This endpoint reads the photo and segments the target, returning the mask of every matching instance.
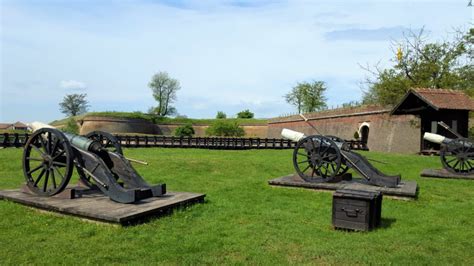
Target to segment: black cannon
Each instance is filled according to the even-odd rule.
[[[450,128],[443,122],[437,123],[457,137],[456,139],[452,139],[441,135],[426,132],[423,137],[424,139],[441,145],[440,153],[440,157],[443,168],[454,174],[466,175],[465,176],[474,174],[474,141],[470,139],[461,136]]]
[[[103,132],[93,132],[85,137],[69,134],[40,123],[33,123],[31,128],[36,129],[25,145],[23,156],[23,168],[26,184],[30,191],[43,196],[52,196],[64,191],[70,180],[75,167],[80,178],[80,182],[90,189],[99,189],[112,200],[122,203],[131,203],[147,198],[161,196],[166,193],[166,184],[149,185],[134,169],[127,158],[123,156],[120,145],[113,135]]]
[[[372,185],[386,187],[397,187],[401,179],[400,175],[396,175],[392,176],[384,174],[377,169],[363,156],[350,150],[350,146],[343,140],[337,137],[333,136],[314,135],[306,136],[302,133],[286,129],[281,132],[283,137],[296,141],[297,143],[293,153],[293,161],[294,167],[298,175],[306,181],[311,182],[318,181],[329,182],[338,176],[342,176],[350,168],[354,169]]]

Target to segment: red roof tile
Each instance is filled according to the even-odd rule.
[[[436,109],[445,109],[468,110],[474,110],[474,100],[463,92],[458,90],[438,89],[421,88],[420,88],[410,90],[412,92],[426,102],[431,105]]]
[[[7,129],[11,127],[12,125],[13,124],[5,123],[0,123],[0,129]]]
[[[14,127],[25,127],[26,129],[27,125],[19,121],[18,121],[12,125],[16,126]]]

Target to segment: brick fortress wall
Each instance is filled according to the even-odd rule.
[[[402,153],[412,154],[420,152],[420,119],[411,115],[404,115],[390,116],[390,110],[382,108],[378,106],[365,106],[363,107],[358,107],[330,110],[305,115],[308,119],[309,123],[318,129],[321,134],[337,136],[347,140],[354,139],[354,133],[360,130],[362,126],[366,125],[369,127],[368,146],[370,150],[375,151]],[[279,137],[282,129],[287,128],[305,133],[306,135],[317,134],[299,115],[273,119],[269,121],[268,133],[270,138]]]

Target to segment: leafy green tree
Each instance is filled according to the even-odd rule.
[[[290,104],[298,108],[298,113],[304,113],[317,111],[322,110],[327,108],[326,101],[327,100],[324,94],[327,89],[326,84],[322,81],[315,81],[311,82],[299,82],[289,93],[284,96],[285,100]]]
[[[73,117],[70,117],[67,121],[66,125],[62,128],[60,129],[63,131],[69,133],[75,134],[79,134],[79,125],[78,127],[77,123]]]
[[[177,128],[176,128],[175,132],[175,136],[184,137],[190,137],[194,135],[195,133],[195,131],[191,124],[186,124]]]
[[[226,119],[227,117],[227,115],[222,111],[218,111],[216,117],[216,119]]]
[[[298,87],[299,83],[297,86],[293,87],[291,91],[287,94],[284,97],[287,103],[288,103],[295,106],[300,114],[302,113],[303,105],[304,94],[303,91],[299,85]]]
[[[177,113],[177,109],[170,104],[175,102],[177,98],[176,93],[181,87],[179,81],[170,77],[167,72],[159,72],[153,76],[151,82],[150,80],[149,86],[152,90],[153,96],[158,103],[158,107],[153,107],[147,112],[155,114],[159,116],[167,116],[172,115]]]
[[[88,105],[88,101],[86,100],[87,94],[67,94],[63,99],[63,100],[60,104],[59,102],[61,112],[67,115],[68,116],[74,116],[87,112]]]
[[[386,69],[365,67],[363,68],[370,73],[365,82],[367,86],[363,101],[365,103],[376,103],[384,105],[393,105],[399,102],[409,89],[414,88],[444,88],[466,90],[470,95],[474,87],[474,67],[472,63],[473,56],[474,32],[472,28],[463,35],[458,32],[456,36],[450,41],[430,43],[426,41],[426,36],[423,30],[416,34],[411,31],[402,42],[394,43],[391,48],[395,55],[392,66]]]
[[[206,129],[206,134],[209,136],[231,136],[240,137],[245,135],[245,132],[243,128],[239,126],[236,122],[232,122],[223,120],[219,120],[215,122],[212,125]]]
[[[353,137],[355,138],[353,139],[359,140],[360,136],[359,137],[359,132],[357,131],[355,131]]]
[[[252,112],[248,109],[242,111],[238,113],[237,112],[237,117],[240,118],[245,119],[249,119],[254,118],[254,113]]]

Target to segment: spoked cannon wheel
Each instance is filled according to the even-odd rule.
[[[464,175],[474,174],[474,144],[468,139],[464,138],[460,138],[453,141],[446,145],[442,148],[440,153],[441,161],[445,169],[455,174],[459,174]]]
[[[340,149],[346,151],[350,151],[351,149],[350,145],[344,140],[343,139],[336,136],[330,135],[325,135],[325,137],[326,137],[337,143],[342,143]],[[349,166],[345,163],[345,160],[342,160],[340,169],[336,175],[337,176],[341,175],[345,173],[349,170]]]
[[[69,142],[61,132],[55,129],[49,128],[43,128],[38,130],[30,137],[25,145],[23,156],[23,169],[26,183],[30,190],[39,195],[46,196],[52,196],[61,192],[67,186],[72,174],[73,168],[73,152]]]
[[[341,154],[339,149],[335,142],[328,138],[323,136],[316,135],[314,136],[309,136],[304,138],[298,142],[293,154],[293,163],[296,171],[300,177],[309,182],[318,180],[316,179],[321,177],[326,181],[330,181],[338,174],[341,169]]]
[[[103,147],[112,152],[118,153],[122,155],[123,155],[123,152],[120,144],[117,138],[111,134],[107,132],[99,131],[94,131],[87,134],[86,135],[87,138],[97,141],[102,144]]]

